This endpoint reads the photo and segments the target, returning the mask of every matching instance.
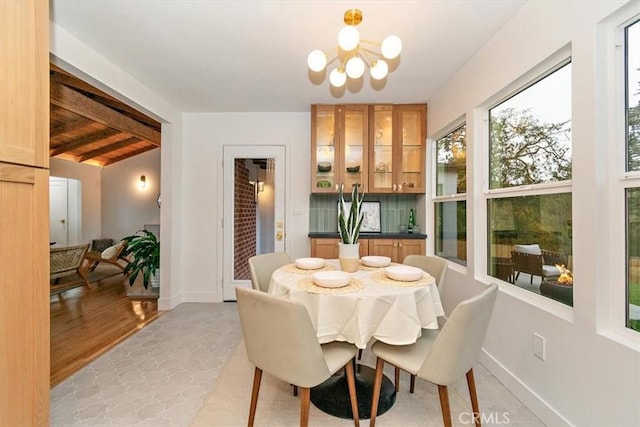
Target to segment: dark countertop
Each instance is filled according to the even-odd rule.
[[[426,239],[428,235],[420,233],[392,233],[361,233],[359,236],[360,239]],[[339,232],[309,232],[308,235],[309,238],[339,238]]]

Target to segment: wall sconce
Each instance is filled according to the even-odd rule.
[[[147,184],[146,181],[146,176],[141,174],[140,179],[138,184],[141,189],[146,188]]]
[[[264,190],[264,182],[259,180],[257,182],[257,192],[263,192]]]

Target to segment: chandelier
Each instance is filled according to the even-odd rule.
[[[329,79],[332,86],[341,87],[346,83],[347,78],[358,79],[364,74],[366,67],[369,67],[371,78],[377,80],[385,79],[389,71],[389,67],[385,59],[392,60],[400,55],[402,48],[402,42],[398,36],[391,35],[387,37],[380,43],[361,39],[356,26],[362,22],[362,12],[358,9],[349,9],[344,14],[344,21],[346,25],[338,32],[338,45],[335,56],[328,62],[326,53],[316,49],[309,53],[307,62],[310,69],[315,72],[321,72],[330,64],[338,59],[339,65],[330,72]],[[364,44],[379,48],[380,53],[376,51],[362,46]]]

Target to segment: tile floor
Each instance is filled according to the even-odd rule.
[[[246,414],[253,370],[246,358],[241,342],[241,333],[235,303],[193,304],[185,303],[172,310],[59,385],[51,391],[51,426],[178,426],[201,425],[239,426],[246,425]],[[378,424],[387,426],[442,425],[436,386],[417,380],[415,396],[408,393],[408,377],[403,377],[401,391],[393,408],[378,419]],[[481,364],[475,368],[481,410],[487,414],[508,412],[508,422],[503,418],[482,425],[544,426],[542,422],[497,381]],[[259,401],[260,416],[257,425],[283,426],[297,425],[299,407],[288,385],[265,375]],[[312,407],[310,425],[337,426],[354,424],[327,415]],[[453,411],[457,405],[464,410],[468,396],[463,380],[449,388]],[[363,362],[371,366],[375,364],[370,352],[364,351]],[[459,421],[454,419],[454,425],[465,425]]]

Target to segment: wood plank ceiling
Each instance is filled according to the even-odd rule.
[[[101,166],[105,166],[160,147],[161,123],[151,118],[50,63],[50,156],[72,161]]]

